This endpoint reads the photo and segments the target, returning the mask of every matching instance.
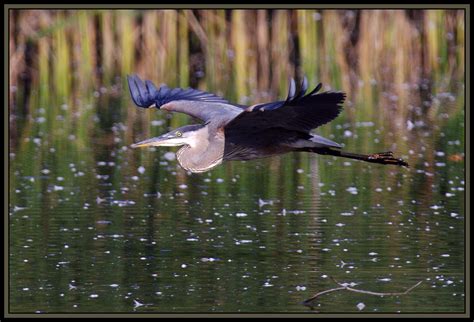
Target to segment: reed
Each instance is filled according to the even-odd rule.
[[[53,79],[53,86],[56,90],[56,96],[61,105],[65,103],[70,97],[72,87],[71,78],[72,73],[71,66],[71,51],[75,48],[68,43],[68,33],[66,28],[58,28],[53,32],[52,43],[52,49],[51,53],[53,57],[49,58],[54,60],[54,64],[52,69]],[[62,13],[58,13],[58,19],[66,19],[66,13],[60,12]]]
[[[289,32],[288,12],[284,10],[277,10],[272,13],[271,30],[271,63],[272,68],[271,73],[271,87],[276,94],[283,95],[287,92],[288,81],[289,77],[295,76],[290,67],[289,46],[288,42]]]
[[[111,84],[114,71],[115,58],[116,60],[115,45],[113,27],[113,12],[107,11],[101,11],[97,14],[99,22],[97,30],[95,32],[101,35],[100,51],[101,53],[101,58],[99,62],[99,73],[102,77],[102,82],[105,84]]]
[[[308,76],[308,80],[312,85],[321,80],[318,78],[320,74],[320,54],[318,46],[319,38],[318,39],[319,26],[318,22],[321,18],[319,13],[314,10],[297,10],[297,28],[299,39],[299,43],[302,66],[303,73]]]
[[[178,46],[179,46],[178,50],[179,54],[178,61],[178,66],[179,86],[183,88],[189,85],[189,42],[188,44],[189,33],[186,12],[180,12],[178,19]]]
[[[244,103],[242,97],[248,95],[249,89],[247,85],[249,69],[248,64],[248,56],[246,52],[248,48],[248,38],[247,25],[245,21],[247,17],[246,12],[242,10],[236,10],[232,12],[231,29],[231,37],[233,61],[233,66],[232,73],[234,80],[234,88],[238,96],[239,103]]]
[[[429,81],[427,92],[459,90],[456,79],[464,80],[464,12],[460,10],[426,10],[414,17],[404,10],[361,10],[359,20],[348,20],[356,11],[332,10],[187,10],[19,10],[11,15],[10,28],[10,81],[17,89],[11,93],[10,112],[24,121],[41,107],[46,110],[47,128],[54,128],[55,119],[60,116],[64,117],[64,127],[76,132],[78,122],[87,122],[83,115],[93,116],[101,106],[94,107],[92,112],[82,114],[83,103],[95,91],[117,85],[122,88],[126,87],[125,75],[137,73],[156,82],[181,87],[196,86],[202,89],[219,93],[238,103],[251,103],[285,97],[289,78],[306,74],[311,86],[321,81],[332,89],[347,91],[350,104],[344,117],[351,121],[366,120],[366,114],[384,123],[387,115],[401,125],[422,102],[414,102],[411,98],[416,90],[412,85]],[[152,119],[159,119],[163,116],[146,113],[137,115],[134,109],[124,108],[119,117],[130,127],[138,117],[145,124]],[[177,126],[188,120],[186,117],[178,117],[166,125]],[[19,121],[16,133],[21,136],[23,124]],[[358,38],[351,39],[354,28],[358,29]],[[356,25],[349,29],[346,21],[355,21]],[[387,99],[380,100],[380,93],[386,93]],[[118,109],[128,105],[125,99]],[[439,110],[432,108],[431,113],[436,114]]]

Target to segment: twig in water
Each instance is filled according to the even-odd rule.
[[[345,285],[338,282],[333,278],[331,278],[334,282],[340,286],[340,287],[330,289],[322,291],[317,293],[312,297],[304,301],[303,304],[312,308],[311,302],[322,295],[337,291],[347,290],[348,291],[377,296],[396,296],[403,295],[407,294],[422,283],[422,281],[420,281],[403,292],[390,292],[386,293],[382,292],[375,292],[357,289]]]

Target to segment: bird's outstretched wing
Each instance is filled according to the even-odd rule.
[[[208,102],[228,103],[228,101],[221,97],[214,94],[190,88],[185,89],[179,88],[174,88],[172,89],[165,85],[163,85],[158,89],[151,81],[147,80],[144,82],[136,75],[127,76],[130,92],[133,100],[136,105],[140,107],[147,108],[155,104],[157,108],[158,108],[167,103],[178,100],[184,100]]]
[[[218,122],[225,124],[243,111],[242,107],[231,104],[223,98],[214,94],[190,88],[185,89],[179,88],[170,88],[165,85],[158,88],[149,80],[143,81],[136,75],[127,76],[130,91],[132,99],[137,106],[145,108],[153,107],[173,112],[181,112],[200,119],[206,122]]]
[[[341,92],[326,92],[318,93],[322,86],[320,83],[316,88],[308,94],[305,95],[308,87],[307,80],[308,79],[304,78],[299,93],[296,92],[295,80],[291,79],[289,88],[289,92],[286,100],[260,104],[251,106],[226,125],[226,131],[230,131],[235,128],[241,131],[250,130],[257,127],[263,129],[269,127],[281,127],[289,130],[293,130],[303,132],[308,132],[336,118],[342,110],[342,104],[345,98],[345,93]]]

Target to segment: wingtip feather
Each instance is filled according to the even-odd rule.
[[[292,77],[290,80],[288,95],[286,100],[289,101],[290,101],[294,98],[296,91],[296,86],[295,81]]]

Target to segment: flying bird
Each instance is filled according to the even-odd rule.
[[[319,84],[307,95],[308,82],[305,76],[297,92],[295,80],[291,78],[287,99],[283,100],[249,106],[234,104],[221,97],[214,94],[195,89],[170,88],[165,85],[158,88],[149,80],[143,81],[136,75],[127,76],[132,101],[141,108],[155,107],[163,111],[183,113],[201,120],[201,124],[188,125],[180,127],[160,136],[148,139],[131,145],[132,148],[151,146],[183,146],[176,153],[177,160],[184,169],[194,173],[206,172],[225,161],[258,159],[295,151],[300,152],[307,152],[355,159],[373,163],[398,165],[409,167],[405,160],[394,158],[392,152],[361,154],[345,152],[339,144],[310,131],[333,120],[340,114],[346,93],[333,91],[319,92],[323,84]]]

